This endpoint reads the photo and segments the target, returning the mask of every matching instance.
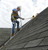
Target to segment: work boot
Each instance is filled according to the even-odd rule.
[[[20,29],[21,28],[17,28],[17,33]]]
[[[12,33],[12,37],[13,36],[16,34]]]

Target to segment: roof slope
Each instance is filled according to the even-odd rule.
[[[0,28],[0,46],[2,46],[8,39],[10,35],[11,31],[11,29],[9,28]]]
[[[25,25],[23,27],[16,35],[8,44],[4,46],[1,50],[47,50],[48,48],[48,6],[46,9],[39,14],[38,15],[35,19],[31,20]]]

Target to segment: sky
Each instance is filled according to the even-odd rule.
[[[12,27],[12,23],[10,19],[11,19],[11,15],[12,9],[17,8],[19,6],[21,6],[21,12],[19,12],[19,14],[22,18],[25,18],[25,20],[20,20],[18,19],[20,23],[20,28],[22,24],[23,25],[31,19],[31,17],[37,13],[39,13],[45,9],[47,6],[48,8],[48,0],[0,0],[0,28],[11,28]],[[20,15],[20,14],[21,14],[22,15]]]

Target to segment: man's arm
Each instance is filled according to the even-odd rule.
[[[18,19],[19,18],[23,20],[25,19],[23,18],[18,15]]]
[[[23,20],[25,19],[19,16],[17,10],[16,13],[18,15],[18,19],[19,18]]]
[[[25,19],[20,17],[20,19],[24,20]]]

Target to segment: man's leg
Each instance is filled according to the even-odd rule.
[[[17,31],[19,31],[20,30],[19,25],[19,21],[16,21],[17,25]]]
[[[13,23],[12,30],[12,36],[14,36],[15,30],[15,24],[17,23],[13,22],[12,25]]]

